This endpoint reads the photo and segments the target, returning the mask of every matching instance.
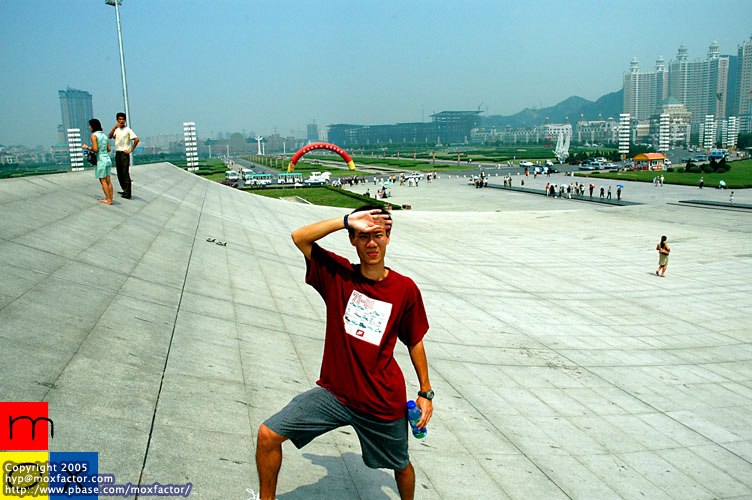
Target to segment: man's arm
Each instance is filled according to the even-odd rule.
[[[114,139],[115,137],[115,132],[118,127],[119,129],[119,124],[116,124],[113,128],[109,134],[108,138],[110,139]]]
[[[312,246],[314,242],[322,238],[335,231],[345,228],[344,221],[344,216],[322,221],[297,229],[292,232],[291,236],[295,244],[308,260],[311,258]],[[365,231],[369,231],[381,227],[388,228],[391,224],[386,215],[381,214],[379,209],[374,210],[357,212],[352,214],[348,214],[348,225],[356,230]]]
[[[298,248],[309,261],[311,257],[312,247],[314,242],[326,236],[331,233],[344,228],[344,217],[338,217],[331,219],[319,222],[294,230],[291,235],[293,241]]]
[[[133,143],[131,148],[129,148],[131,149],[125,152],[129,154],[136,148],[138,143],[140,142],[138,137],[136,137],[133,139]]]
[[[408,347],[410,357],[418,378],[421,392],[426,392],[431,390],[431,386],[428,373],[428,364],[423,343],[422,341],[414,345]],[[417,426],[421,428],[425,427],[428,423],[432,415],[432,401],[421,397],[417,397],[416,404],[421,410],[422,414],[421,419]]]

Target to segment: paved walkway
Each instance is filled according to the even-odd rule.
[[[431,326],[426,343],[436,400],[428,438],[410,443],[419,499],[752,499],[752,282],[752,218],[749,213],[669,205],[665,201],[692,199],[680,188],[627,187],[624,194],[638,202],[660,196],[664,201],[620,208],[461,185],[459,179],[443,179],[417,188],[392,188],[395,196],[415,209],[396,213],[387,264],[413,278],[422,290]],[[100,471],[115,474],[119,483],[194,483],[191,498],[246,500],[246,487],[256,487],[254,432],[262,420],[316,381],[323,347],[324,307],[317,293],[303,283],[304,261],[288,239],[291,229],[345,211],[257,197],[210,182],[166,164],[134,166],[134,198],[109,207],[96,202],[101,190],[89,172],[0,180],[0,393],[5,401],[47,401],[55,427],[53,451],[99,451]],[[285,499],[398,499],[391,473],[366,469],[353,431],[344,429],[326,435],[300,451],[287,443],[278,496]],[[666,278],[655,277],[657,239],[665,233],[673,250]],[[354,260],[354,253],[343,232],[326,237],[322,245]],[[398,346],[397,355],[412,394],[417,387],[406,349]],[[226,248],[206,241],[211,236],[228,242]],[[737,192],[738,203],[750,194]]]

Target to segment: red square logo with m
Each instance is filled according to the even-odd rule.
[[[0,450],[15,451],[48,450],[48,436],[54,437],[54,424],[48,417],[48,402],[0,402]]]

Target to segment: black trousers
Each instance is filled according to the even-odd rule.
[[[117,150],[115,159],[118,181],[125,196],[130,197],[131,195],[131,178],[129,173],[130,159],[130,155]]]

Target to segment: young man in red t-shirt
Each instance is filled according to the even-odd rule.
[[[342,218],[330,219],[297,229],[292,234],[293,241],[306,258],[306,282],[317,290],[326,303],[327,317],[324,353],[317,387],[297,396],[282,410],[265,421],[259,428],[256,458],[260,482],[260,500],[274,499],[282,457],[282,443],[289,438],[299,449],[318,436],[341,426],[352,425],[359,438],[365,464],[370,468],[392,468],[402,500],[414,499],[415,474],[408,455],[408,425],[406,421],[406,393],[404,377],[392,355],[397,339],[406,344],[420,384],[416,403],[423,413],[418,427],[425,427],[431,418],[433,393],[429,380],[427,361],[422,340],[429,327],[420,291],[412,280],[385,266],[384,261],[392,224],[390,213],[379,207],[362,207]],[[347,229],[350,241],[357,251],[361,263],[353,265],[346,259],[321,248],[316,241],[340,229]]]

